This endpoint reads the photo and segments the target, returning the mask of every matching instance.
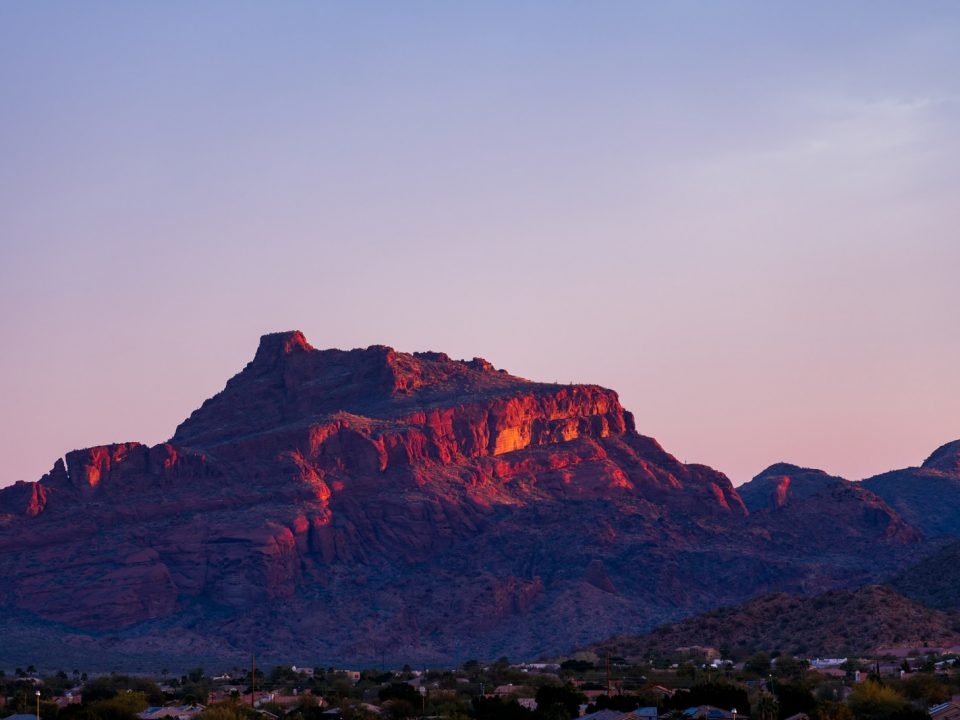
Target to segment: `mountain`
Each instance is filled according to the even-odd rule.
[[[927,642],[953,644],[960,641],[960,616],[925,607],[900,595],[889,587],[870,585],[856,590],[833,590],[814,596],[779,593],[764,596],[735,607],[716,610],[660,627],[644,635],[616,637],[593,646],[596,651],[633,658],[668,655],[679,649],[697,646],[716,648],[728,657],[732,654],[743,656],[760,651],[770,653],[778,651],[801,656],[838,656],[866,654],[876,648]]]
[[[787,463],[777,463],[767,468],[752,479],[737,489],[745,505],[751,513],[767,509],[780,509],[792,501],[801,501],[827,488],[832,488],[847,482],[843,478],[829,475],[822,470],[805,468]]]
[[[776,530],[770,539],[771,543],[801,546],[821,559],[834,555],[845,555],[851,546],[887,542],[920,543],[923,538],[922,533],[908,523],[879,497],[861,485],[816,469],[802,468],[784,462],[769,467],[738,489],[754,523],[765,522]]]
[[[954,542],[898,574],[889,581],[890,586],[902,594],[928,607],[949,610],[960,610],[960,542]]]
[[[947,536],[960,537],[960,439],[942,446],[933,452],[919,468],[910,468],[888,472],[862,481],[862,486],[880,497],[892,507],[907,521],[930,537]]]
[[[597,386],[539,383],[515,377],[479,358],[463,362],[435,352],[406,354],[381,345],[349,351],[314,349],[299,331],[264,335],[252,361],[179,426],[170,441],[151,447],[130,441],[69,452],[40,480],[0,489],[0,606],[4,637],[0,662],[34,662],[75,652],[105,664],[237,659],[254,650],[267,662],[438,662],[504,655],[531,657],[674,619],[772,590],[813,591],[877,581],[925,553],[922,536],[874,496],[842,484],[776,510],[750,513],[726,476],[706,466],[681,463],[651,438],[640,434],[614,391]]]

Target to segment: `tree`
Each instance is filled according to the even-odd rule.
[[[88,682],[83,687],[82,694],[83,702],[89,703],[113,698],[123,691],[142,693],[151,704],[159,704],[163,702],[163,693],[155,683],[147,679],[114,674],[114,675],[100,677]]]
[[[563,670],[570,671],[576,673],[583,673],[595,668],[595,664],[586,660],[570,659],[560,663],[560,668]]]
[[[769,693],[762,693],[758,698],[754,708],[754,713],[759,720],[776,720],[778,716],[779,706],[775,696]]]
[[[818,703],[813,713],[814,720],[853,720],[853,714],[849,707],[843,703],[831,701],[825,701]]]
[[[578,691],[571,683],[562,686],[544,685],[536,692],[537,715],[544,718],[554,718],[558,720],[561,716],[560,709],[564,710],[569,718],[575,718],[579,716],[579,706],[586,701],[586,696]]]
[[[383,708],[387,715],[391,720],[403,720],[417,716],[420,703],[414,704],[404,699],[395,698],[387,701],[383,704]]]
[[[378,694],[381,703],[390,700],[403,700],[415,707],[420,707],[422,702],[420,694],[417,689],[404,682],[398,682],[381,689]]]
[[[952,691],[934,676],[929,674],[920,673],[912,675],[903,682],[903,689],[907,698],[914,700],[922,701],[925,706],[930,706],[951,700]]]
[[[136,720],[136,715],[149,706],[145,693],[133,691],[120,693],[108,699],[103,699],[90,703],[89,710],[101,720]]]
[[[804,660],[800,660],[792,656],[786,655],[781,655],[777,659],[773,669],[773,674],[778,677],[790,680],[800,680],[809,663]]]
[[[776,695],[779,706],[779,718],[782,720],[798,713],[810,714],[816,705],[816,701],[809,689],[803,685],[784,683],[778,683],[776,687]]]
[[[478,720],[529,720],[535,716],[532,712],[523,707],[515,700],[506,701],[500,698],[491,698],[479,697],[472,700],[473,716]]]
[[[770,656],[766,653],[762,652],[757,652],[745,661],[744,670],[754,673],[758,675],[765,676],[769,674],[771,666]]]
[[[251,720],[262,717],[247,704],[231,700],[212,704],[205,709],[203,713],[199,716],[199,720]]]
[[[913,709],[904,697],[891,688],[883,685],[871,679],[855,686],[848,702],[851,710],[857,720],[907,720],[913,716]],[[921,717],[926,715],[922,712]]]

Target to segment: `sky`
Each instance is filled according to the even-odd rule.
[[[39,478],[68,450],[116,441],[159,442],[253,357],[261,333],[300,328],[316,348],[380,345],[486,359],[531,380],[596,383],[616,389],[643,434],[654,436],[682,461],[709,463],[740,484],[773,462],[788,461],[856,479],[921,462],[938,445],[960,437],[960,5],[949,1],[702,2],[42,2],[13,0],[0,6],[0,485]]]

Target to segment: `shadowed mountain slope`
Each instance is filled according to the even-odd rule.
[[[862,481],[863,487],[877,495],[898,512],[905,520],[921,530],[929,537],[940,537],[945,536],[960,537],[960,440],[940,446],[919,468],[910,468],[888,472]]]
[[[928,641],[955,643],[960,641],[960,617],[925,607],[900,595],[888,587],[872,585],[855,590],[833,590],[814,596],[801,596],[783,593],[767,595],[738,606],[716,610],[663,626],[643,635],[616,637],[593,646],[600,652],[635,658],[669,655],[678,649],[695,646],[714,647],[728,657],[734,653],[741,656],[759,651],[785,653],[804,656],[815,655],[832,657],[865,653],[882,646],[921,644]]]
[[[950,610],[960,610],[960,542],[954,542],[915,565],[903,571],[890,580],[889,584],[900,593],[928,607]]]

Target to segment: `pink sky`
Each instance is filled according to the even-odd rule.
[[[776,460],[814,466],[855,479],[920,462],[938,445],[960,437],[960,236],[960,11],[952,3],[726,4],[633,4],[337,5],[13,5],[0,5],[0,240],[0,457],[0,485],[38,477],[69,449],[123,440],[157,443],[250,359],[261,333],[298,327],[316,347],[392,346],[488,360],[530,379],[599,383],[617,390],[639,427],[683,460],[711,464],[739,484]]]

